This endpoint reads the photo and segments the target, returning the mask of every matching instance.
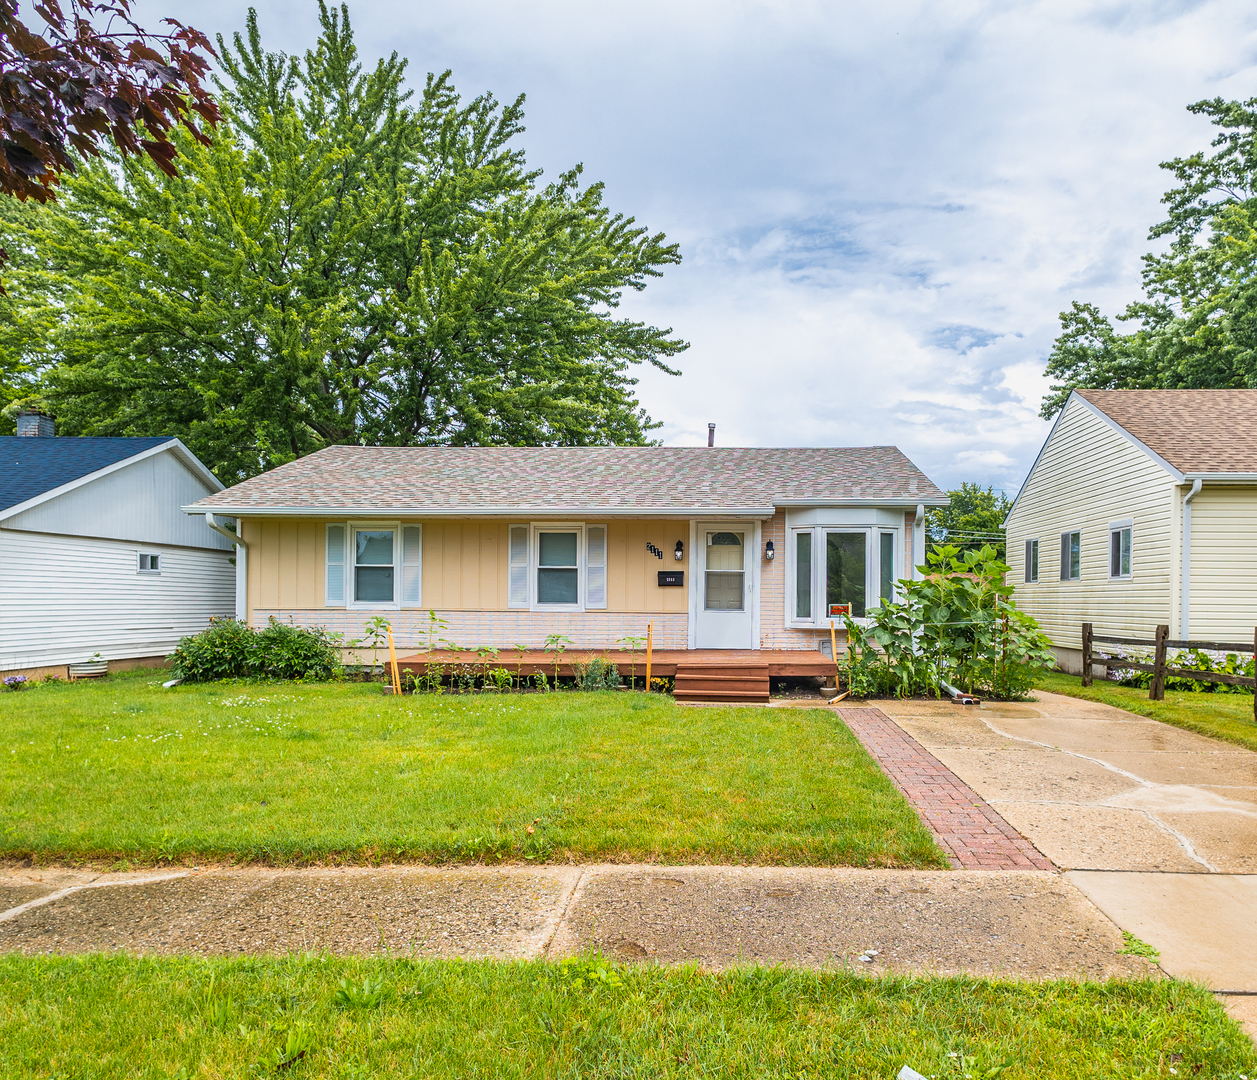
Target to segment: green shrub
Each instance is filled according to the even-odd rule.
[[[283,624],[272,618],[268,626],[259,633],[237,619],[213,619],[205,631],[182,639],[171,657],[175,675],[187,682],[201,682],[237,678],[302,679],[324,681],[340,677],[344,669],[339,653],[327,632],[319,628],[308,630]]]
[[[236,619],[211,619],[208,628],[200,633],[181,639],[171,658],[175,675],[190,683],[247,677],[251,674],[251,658],[256,635],[248,625]]]
[[[251,665],[254,676],[273,679],[326,681],[340,677],[343,672],[343,665],[338,651],[334,646],[326,631],[321,628],[305,629],[281,623],[272,617],[267,627],[256,635]]]
[[[574,689],[587,691],[616,690],[623,684],[618,668],[601,657],[594,657],[586,662],[573,662]]]

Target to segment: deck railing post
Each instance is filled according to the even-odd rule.
[[[1082,685],[1089,688],[1092,684],[1092,634],[1093,630],[1091,622],[1084,622],[1081,627],[1082,641]]]
[[[1154,669],[1149,698],[1154,701],[1164,701],[1164,695],[1166,675],[1166,658],[1169,627],[1165,623],[1157,626],[1155,636]]]

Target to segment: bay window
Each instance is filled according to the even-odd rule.
[[[901,575],[897,560],[900,533],[896,529],[865,526],[813,526],[791,529],[793,535],[789,548],[792,564],[788,569],[791,582],[789,620],[793,625],[828,626],[830,621],[839,622],[845,612],[861,620],[884,599],[893,601],[896,579]]]

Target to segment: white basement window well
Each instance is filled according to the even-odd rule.
[[[1133,518],[1109,523],[1109,578],[1113,580],[1131,579],[1132,574]]]
[[[1080,580],[1081,574],[1081,532],[1077,530],[1062,532],[1060,539],[1060,581]]]
[[[1024,583],[1037,583],[1039,579],[1039,539],[1025,540]]]
[[[157,553],[151,553],[139,552],[137,555],[137,573],[144,574],[159,574],[161,571],[161,555]]]

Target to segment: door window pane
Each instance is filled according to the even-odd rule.
[[[812,619],[812,534],[808,532],[796,533],[796,619]]]
[[[538,557],[537,602],[541,604],[577,605],[579,601],[578,566],[578,534],[574,531],[538,533]]]
[[[358,530],[355,535],[354,599],[359,602],[375,602],[392,603],[394,598],[394,578],[393,559],[394,539],[392,530]]]
[[[886,602],[893,601],[894,579],[894,546],[895,537],[893,533],[880,533],[879,571],[880,599]]]
[[[744,551],[743,534],[734,532],[707,533],[705,587],[705,609],[712,611],[741,611],[744,607]]]
[[[865,590],[867,564],[866,557],[866,533],[831,532],[826,534],[826,605],[850,604],[852,617],[862,618],[866,615]]]

